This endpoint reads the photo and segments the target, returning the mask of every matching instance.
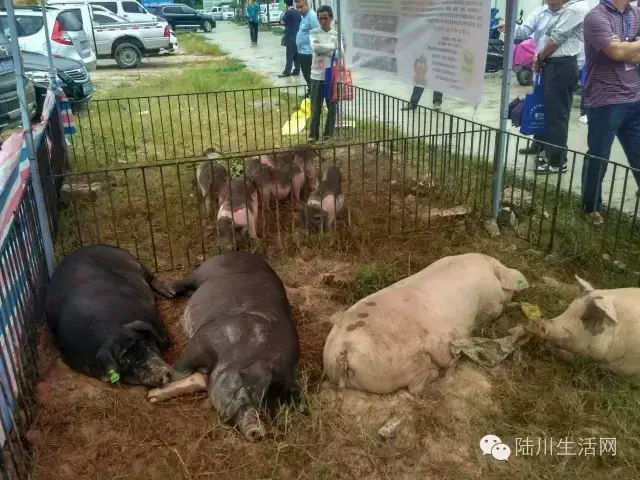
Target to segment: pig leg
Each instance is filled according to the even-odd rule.
[[[169,299],[175,297],[175,291],[168,285],[158,279],[147,267],[142,264],[140,264],[142,268],[144,277],[146,281],[149,285],[152,290],[161,296]]]
[[[165,401],[171,398],[187,394],[202,392],[207,390],[206,380],[204,374],[197,372],[189,376],[180,380],[172,382],[163,387],[150,390],[147,396],[151,403],[155,403]]]
[[[195,291],[199,286],[199,282],[196,277],[195,272],[183,279],[174,281],[169,284],[169,288],[173,291],[175,296],[183,296],[190,297]]]
[[[209,218],[212,216],[213,208],[212,202],[211,195],[210,193],[207,193],[204,198],[205,202],[205,209],[206,213]]]

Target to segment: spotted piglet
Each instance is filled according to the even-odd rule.
[[[218,205],[222,205],[226,197],[228,186],[227,184],[228,178],[227,170],[220,164],[214,161],[221,156],[215,149],[209,148],[202,153],[208,160],[198,164],[196,172],[197,191],[200,197],[204,199],[207,216],[210,218],[213,213],[212,197],[216,197]]]
[[[231,181],[229,187],[228,193],[224,202],[219,209],[217,218],[218,240],[221,249],[227,251],[234,250],[234,247],[242,248],[246,244],[248,237],[257,241],[257,235],[256,230],[258,214],[258,201],[257,192],[252,183],[248,182],[246,184],[243,178],[239,178]]]
[[[342,179],[340,170],[335,165],[324,165],[320,173],[318,180],[319,185],[313,192],[306,203],[300,210],[300,224],[302,229],[315,231],[328,228],[335,224],[336,217],[342,209],[344,205],[344,196],[341,187],[341,183]]]

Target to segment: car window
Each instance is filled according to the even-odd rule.
[[[153,14],[157,14],[160,9],[158,7],[150,6],[147,9],[147,11]]]
[[[164,8],[164,13],[171,14],[180,14],[182,13],[182,9],[179,7],[168,7]]]
[[[41,16],[36,17],[34,16],[23,16],[17,15],[16,20],[18,36],[23,37],[33,35],[39,32],[43,27],[43,20]],[[0,25],[2,29],[8,31],[9,29],[8,22],[6,16],[2,16],[0,19]]]
[[[102,6],[107,9],[114,13],[117,13],[118,11],[116,2],[91,2],[92,5],[97,5]]]
[[[117,21],[110,17],[102,14],[94,13],[93,18],[94,23],[99,24],[106,24],[117,23]]]
[[[183,6],[181,7],[183,15],[184,14],[194,15],[197,13],[193,9],[187,6]]]
[[[76,18],[82,27],[83,24],[82,19],[82,13],[80,9],[78,8],[65,8],[65,11],[71,12]],[[73,29],[70,30],[73,31]]]
[[[124,12],[129,13],[146,13],[139,3],[131,1],[124,1],[126,2],[122,2],[122,5]]]
[[[78,31],[82,31],[83,27],[82,23],[76,16],[73,12],[69,10],[65,10],[58,14],[57,19],[61,24],[64,30],[69,32]]]

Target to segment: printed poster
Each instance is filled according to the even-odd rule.
[[[482,96],[488,41],[491,2],[485,0],[347,0],[345,26],[346,59],[350,68],[378,76],[421,86],[463,99],[472,104],[479,103]]]

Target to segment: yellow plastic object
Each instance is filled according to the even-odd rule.
[[[524,302],[521,302],[521,308],[526,317],[531,320],[541,320],[542,314],[539,306],[537,305]]]
[[[306,121],[311,115],[311,104],[309,99],[304,99],[301,104],[299,110],[293,113],[289,121],[284,124],[282,128],[282,135],[295,135],[303,131],[306,126]]]

